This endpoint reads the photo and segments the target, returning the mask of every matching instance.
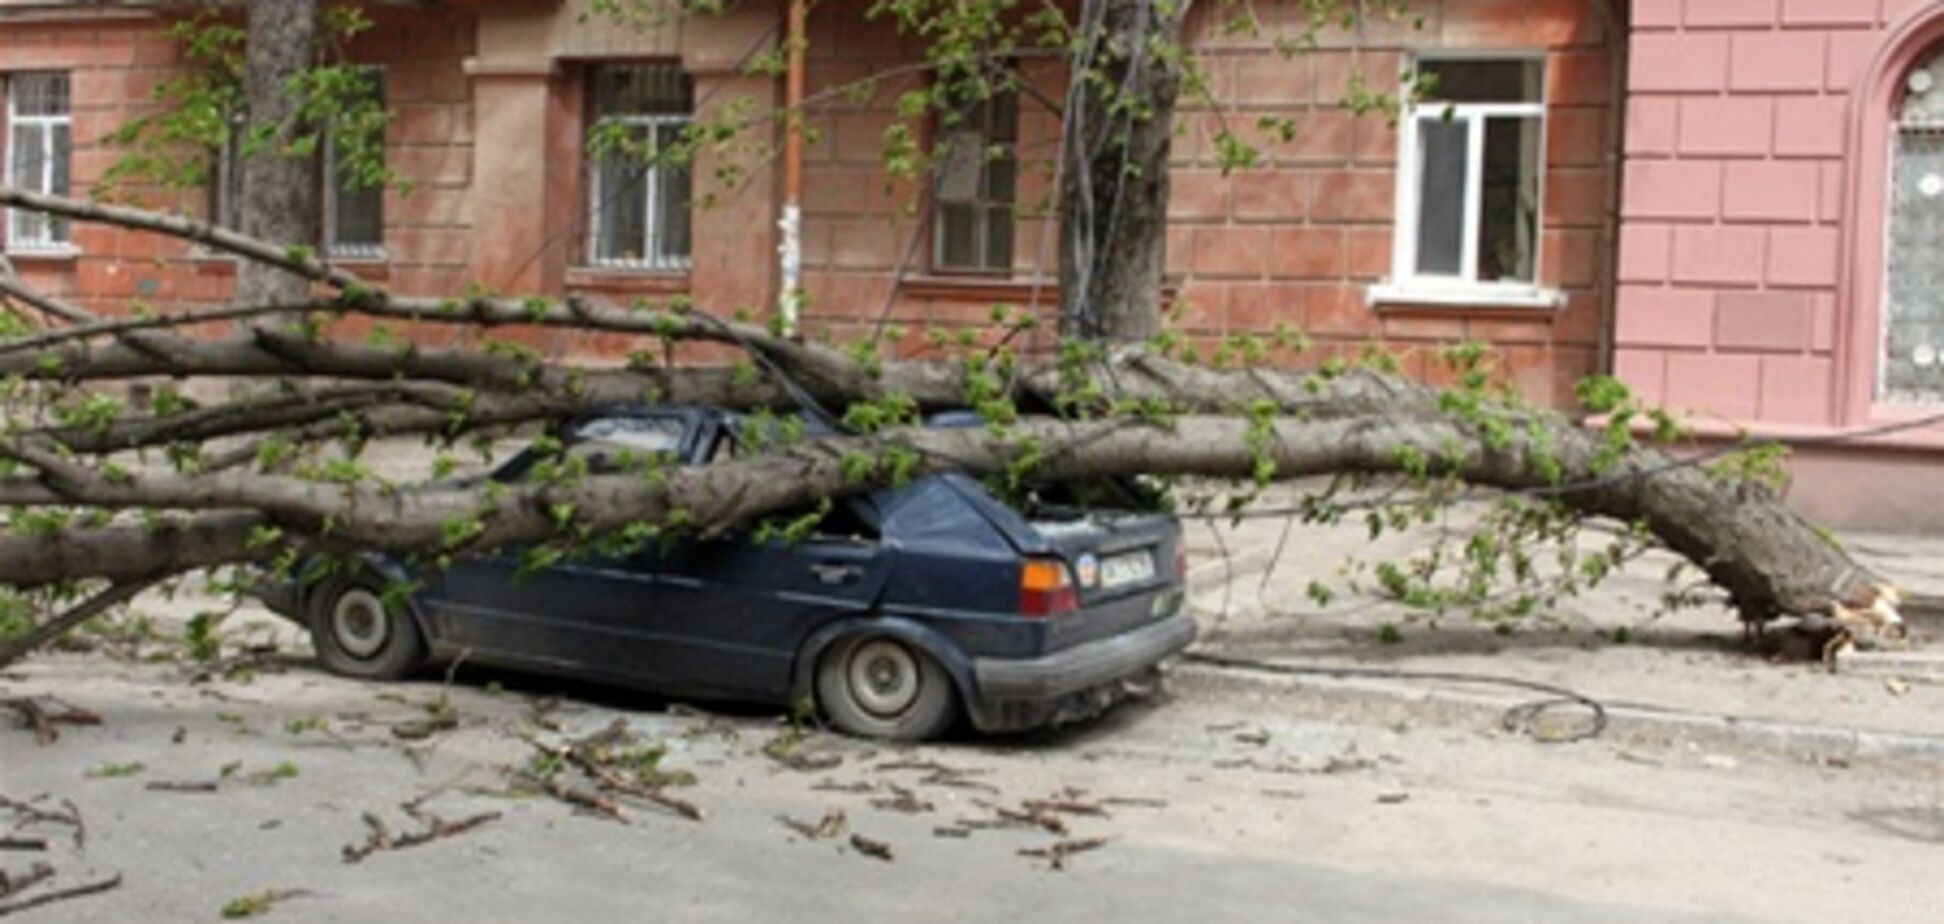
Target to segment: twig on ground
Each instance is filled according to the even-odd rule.
[[[175,781],[159,780],[146,783],[144,788],[149,791],[184,793],[214,793],[219,791],[219,784],[215,781]]]
[[[551,766],[540,769],[530,768],[513,772],[516,778],[559,800],[604,814],[617,820],[626,820],[620,804],[612,796],[617,795],[645,801],[693,821],[702,821],[706,815],[699,805],[666,793],[666,787],[688,775],[673,776],[638,768],[631,777],[612,766],[628,756],[615,754],[612,748],[630,741],[633,737],[625,720],[618,718],[602,729],[590,735],[553,746],[536,741],[529,742]],[[572,767],[594,783],[594,792],[578,788],[558,780],[563,765]]]
[[[465,833],[503,816],[497,811],[490,811],[453,821],[425,811],[412,801],[400,805],[407,816],[425,825],[423,829],[394,836],[381,818],[367,811],[362,817],[368,829],[364,843],[344,846],[341,852],[345,863],[358,863],[375,852],[405,849]]]
[[[9,904],[0,904],[0,917],[42,906],[55,902],[95,894],[113,889],[121,885],[122,877],[118,874],[109,878],[72,887],[44,893]]]
[[[849,839],[850,845],[861,853],[865,855],[889,862],[894,860],[893,850],[889,843],[870,838],[854,831]]]
[[[0,868],[0,900],[24,891],[38,883],[54,876],[54,868],[43,862],[36,862],[25,874],[15,875]]]
[[[32,804],[0,795],[0,806],[14,811],[18,824],[28,825],[46,823],[66,825],[71,828],[76,849],[84,849],[86,840],[86,827],[78,808],[71,800],[62,799],[63,812],[52,812]]]
[[[786,816],[779,816],[779,820],[788,827],[810,840],[822,840],[837,836],[843,832],[847,826],[847,815],[842,809],[833,808],[828,810],[820,820],[814,823],[805,822]]]
[[[99,714],[51,696],[24,696],[0,700],[0,706],[11,710],[19,716],[22,727],[32,729],[37,744],[45,746],[59,739],[57,724],[99,726],[104,722]],[[58,707],[59,711],[50,711],[49,705]]]
[[[1049,847],[1041,848],[1023,848],[1018,851],[1019,855],[1047,859],[1050,870],[1065,870],[1067,859],[1072,855],[1096,849],[1108,843],[1108,839],[1104,837],[1091,837],[1079,839],[1059,841]]]
[[[31,838],[8,836],[0,837],[0,850],[15,851],[43,851],[47,849],[48,843],[45,838]]]

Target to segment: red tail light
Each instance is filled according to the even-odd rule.
[[[1019,588],[1019,612],[1025,616],[1043,617],[1078,609],[1077,594],[1065,563],[1055,559],[1028,559],[1021,566]]]

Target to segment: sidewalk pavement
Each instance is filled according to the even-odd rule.
[[[1188,662],[1176,674],[1186,683],[1269,683],[1341,709],[1371,710],[1386,721],[1420,719],[1496,725],[1508,710],[1544,697],[1488,679],[1562,687],[1604,704],[1611,735],[1841,758],[1918,759],[1944,768],[1944,607],[1927,606],[1930,599],[1944,600],[1944,538],[1855,535],[1841,537],[1855,554],[1915,596],[1912,642],[1908,651],[1865,652],[1842,661],[1834,674],[1803,652],[1752,651],[1732,610],[1715,604],[1662,615],[1659,604],[1672,555],[1657,553],[1633,564],[1594,590],[1512,628],[1479,624],[1460,611],[1437,618],[1350,589],[1355,561],[1393,560],[1430,547],[1429,530],[1370,540],[1364,523],[1312,526],[1269,519],[1231,524],[1189,523],[1191,604],[1204,628],[1196,652],[1213,657],[1247,659],[1310,672],[1293,675]],[[1338,594],[1321,608],[1306,593],[1312,581],[1322,581]],[[1585,722],[1585,709],[1548,710],[1548,722]],[[1767,648],[1788,647],[1789,632],[1771,632]],[[1465,681],[1432,680],[1423,674],[1464,675]],[[1357,676],[1327,676],[1316,671],[1347,671]]]

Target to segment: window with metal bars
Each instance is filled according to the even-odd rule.
[[[1880,335],[1877,392],[1879,399],[1894,403],[1933,403],[1944,401],[1944,50],[1940,50],[1907,74],[1892,143],[1892,163],[1888,205],[1885,296]]]
[[[1013,264],[1018,111],[1016,90],[998,88],[991,96],[939,117],[934,143],[933,230],[933,269],[943,272],[1009,272]]]
[[[688,268],[691,244],[691,171],[686,134],[693,115],[693,80],[673,64],[598,65],[590,74],[591,124],[587,161],[589,224],[585,261],[595,267],[637,270],[676,271]]]
[[[14,187],[45,194],[66,196],[70,191],[71,121],[68,74],[60,72],[19,72],[0,76],[6,94],[6,180]],[[11,252],[56,251],[70,247],[70,225],[65,218],[15,208],[7,215],[5,245]]]

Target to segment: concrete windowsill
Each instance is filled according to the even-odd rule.
[[[1565,304],[1565,294],[1556,289],[1521,285],[1437,285],[1381,282],[1366,288],[1366,304],[1373,308],[1389,305],[1418,306],[1437,306],[1454,308],[1509,309],[1544,311],[1557,310]]]

